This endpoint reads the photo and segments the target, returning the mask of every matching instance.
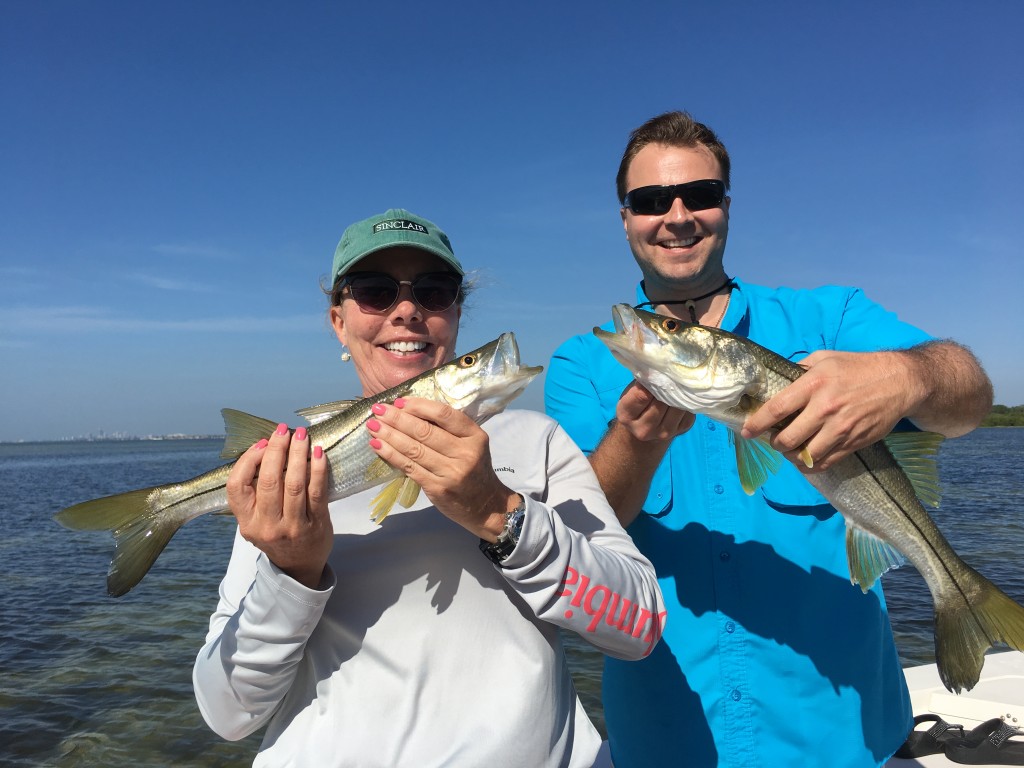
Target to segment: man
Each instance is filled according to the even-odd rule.
[[[851,288],[772,289],[729,278],[723,262],[729,223],[729,156],[716,134],[684,113],[672,112],[653,118],[631,134],[616,183],[626,237],[643,276],[636,299],[659,313],[735,332],[802,364],[808,371],[747,420],[743,436],[753,437],[790,418],[771,443],[791,460],[751,497],[742,492],[726,428],[656,402],[590,333],[573,338],[556,350],[546,379],[546,408],[583,448],[619,518],[657,569],[669,613],[662,642],[648,658],[639,662],[606,661],[602,699],[616,768],[663,766],[878,766],[892,756],[912,726],[911,708],[879,584],[865,595],[849,581],[843,519],[799,473],[797,452],[808,450],[818,471],[885,435],[903,418],[918,428],[956,437],[973,429],[990,409],[993,394],[987,377],[969,351],[950,341],[936,342]]]

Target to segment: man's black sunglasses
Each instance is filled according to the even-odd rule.
[[[630,209],[634,214],[645,215],[663,215],[669,211],[675,198],[680,198],[687,209],[691,211],[704,210],[717,207],[722,204],[725,194],[724,182],[714,179],[704,179],[681,184],[663,186],[659,185],[640,187],[627,192],[622,206]]]
[[[418,305],[429,312],[441,312],[450,308],[458,299],[462,283],[462,276],[448,272],[429,273],[418,276],[412,281],[404,280],[400,281],[385,273],[359,272],[344,275],[339,282],[338,288],[343,289],[347,287],[350,295],[363,310],[378,313],[388,312],[397,302],[403,285],[409,286],[413,298]]]

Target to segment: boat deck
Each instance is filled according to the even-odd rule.
[[[949,692],[941,683],[934,664],[906,668],[904,672],[909,687],[914,714],[935,713],[948,723],[963,725],[966,731],[991,718],[1002,718],[1016,727],[1024,728],[1024,653],[1006,651],[989,654],[986,658],[981,680],[971,691],[956,695]],[[886,768],[947,768],[958,765],[941,754],[912,759],[892,759],[886,763]]]

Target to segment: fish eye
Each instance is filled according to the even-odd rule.
[[[674,333],[680,329],[680,322],[672,318],[668,318],[662,321],[662,326],[665,331],[672,333]]]
[[[468,368],[473,366],[477,360],[476,356],[472,354],[468,354],[459,359],[459,365],[464,368]]]

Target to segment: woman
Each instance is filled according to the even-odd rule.
[[[558,630],[572,630],[602,651],[623,658],[643,658],[660,637],[664,606],[651,564],[638,553],[601,493],[587,461],[555,423],[539,413],[516,411],[499,414],[479,426],[462,413],[428,399],[410,398],[376,406],[365,436],[379,456],[419,483],[423,492],[409,510],[395,509],[379,527],[367,514],[376,489],[326,505],[327,461],[301,427],[291,436],[285,424],[238,459],[227,484],[231,508],[238,521],[238,534],[206,642],[195,663],[194,684],[199,707],[209,726],[226,739],[238,739],[268,725],[255,766],[588,766],[606,763],[605,752],[574,691]],[[461,309],[463,269],[443,232],[432,223],[403,210],[394,209],[349,226],[338,245],[333,261],[330,317],[336,335],[355,365],[365,396],[374,395],[454,358]]]

